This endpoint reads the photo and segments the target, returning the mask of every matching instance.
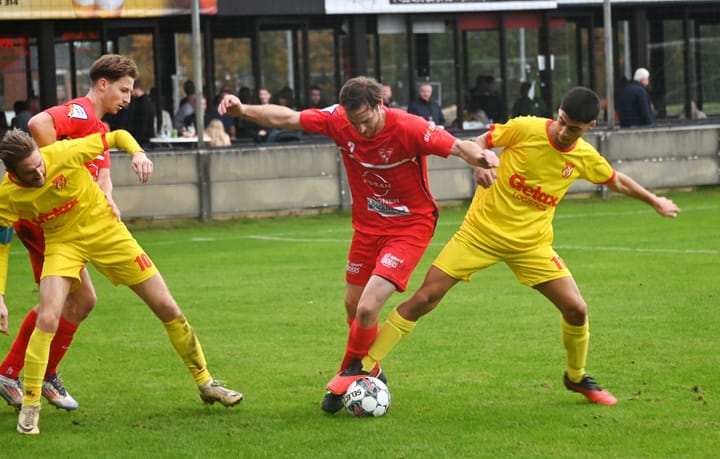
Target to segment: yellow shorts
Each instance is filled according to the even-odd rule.
[[[94,232],[90,237],[79,237],[64,241],[57,241],[46,239],[45,261],[43,267],[42,277],[53,276],[60,276],[79,280],[79,272],[87,262],[91,263],[114,284],[135,285],[147,280],[159,271],[131,234],[123,223],[113,222],[103,231]]]
[[[552,280],[572,275],[567,266],[551,246],[545,245],[523,250],[509,250],[505,248],[501,249],[471,234],[462,227],[455,234],[432,263],[436,267],[455,279],[469,281],[473,273],[500,262],[505,262],[513,272],[520,283],[531,287]]]

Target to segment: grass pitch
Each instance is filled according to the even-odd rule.
[[[1,456],[11,458],[241,458],[322,458],[355,457],[408,458],[534,457],[599,458],[716,457],[720,442],[720,350],[718,345],[720,276],[720,188],[669,194],[684,210],[678,219],[663,219],[642,203],[626,199],[565,200],[557,210],[554,246],[570,266],[589,305],[592,337],[587,371],[620,399],[616,407],[593,406],[561,386],[564,363],[559,314],[541,295],[519,284],[504,265],[493,266],[454,288],[436,310],[424,318],[383,363],[393,400],[388,415],[375,419],[356,419],[342,412],[330,417],[318,408],[326,383],[337,367],[347,337],[343,305],[345,256],[352,231],[348,214],[205,223],[193,222],[130,228],[157,265],[200,338],[214,377],[245,393],[247,399],[233,409],[202,405],[189,373],[172,349],[160,323],[127,287],[115,287],[93,271],[99,305],[81,327],[60,371],[68,389],[80,403],[80,410],[68,414],[43,404],[39,437],[29,438],[15,433],[16,414],[8,407],[0,406]],[[37,297],[25,251],[18,242],[12,247],[7,296],[12,335]],[[419,286],[430,262],[459,225],[466,207],[443,209],[436,237],[413,277],[408,293],[394,295],[381,318]],[[0,335],[0,351],[4,356],[12,340]]]

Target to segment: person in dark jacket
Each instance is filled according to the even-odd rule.
[[[648,70],[644,68],[638,68],[635,73],[632,81],[628,82],[620,94],[617,105],[617,110],[620,127],[651,126],[655,124],[655,114],[647,87],[649,84],[650,75]]]
[[[430,83],[422,83],[418,89],[418,98],[410,102],[407,111],[412,114],[417,115],[440,126],[445,126],[446,121],[439,104],[432,100],[432,87]]]

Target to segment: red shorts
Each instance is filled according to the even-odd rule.
[[[44,261],[45,245],[45,241],[43,232],[40,226],[34,224],[26,220],[18,220],[14,225],[14,229],[15,233],[28,250],[34,277],[36,283],[39,283],[42,271]]]
[[[388,236],[377,236],[355,231],[349,252],[346,270],[346,283],[354,285],[366,285],[372,275],[377,275],[393,283],[400,292],[405,291],[410,277],[432,239],[432,234],[420,235],[411,234]]]

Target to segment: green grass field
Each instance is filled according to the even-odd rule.
[[[718,301],[720,297],[720,188],[669,194],[684,209],[679,219],[663,219],[642,203],[625,199],[568,200],[559,207],[555,223],[555,247],[570,266],[590,307],[592,333],[588,372],[620,399],[616,407],[594,406],[562,386],[564,363],[559,314],[541,295],[521,285],[503,264],[477,274],[470,283],[458,285],[383,362],[393,399],[389,414],[379,419],[357,419],[342,412],[330,417],[319,409],[325,384],[338,365],[347,336],[343,305],[345,256],[351,232],[348,214],[203,223],[191,222],[131,228],[156,263],[201,339],[213,375],[245,393],[245,401],[233,409],[202,405],[188,371],[173,351],[162,326],[128,288],[114,286],[92,271],[100,302],[80,329],[60,371],[68,388],[81,405],[72,414],[44,405],[40,421],[41,436],[27,437],[15,433],[16,413],[0,405],[0,451],[3,458],[328,458],[359,457],[402,458],[715,458],[720,447],[720,358]],[[7,296],[12,336],[37,297],[25,251],[18,242],[12,247]],[[465,208],[444,209],[434,241],[413,277],[409,293],[417,287],[432,259],[460,223]],[[383,317],[411,293],[395,294],[383,312]],[[0,353],[5,354],[12,339],[0,335]]]

